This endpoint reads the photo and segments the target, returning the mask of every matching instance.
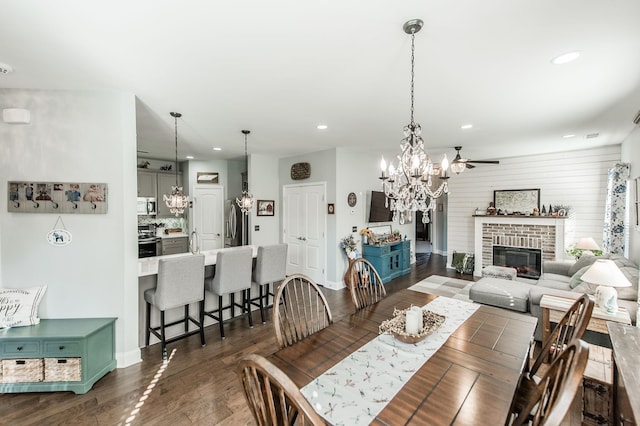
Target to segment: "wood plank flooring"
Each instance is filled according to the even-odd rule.
[[[217,324],[206,328],[206,347],[202,349],[197,335],[168,346],[171,357],[169,364],[162,364],[159,344],[142,349],[143,362],[126,368],[116,369],[95,384],[93,389],[84,395],[76,395],[70,392],[7,394],[0,395],[0,424],[21,425],[159,425],[255,425],[254,421],[245,401],[235,369],[237,360],[250,353],[256,353],[266,356],[276,351],[277,347],[272,328],[271,315],[269,310],[266,325],[260,322],[259,311],[254,313],[254,328],[250,329],[246,318],[240,318],[225,324],[226,339],[221,341]],[[412,272],[387,284],[387,293],[403,289],[431,275],[442,275],[471,280],[471,276],[460,274],[446,268],[446,257],[434,254],[418,255],[418,261],[412,268]],[[347,289],[337,291],[322,289],[329,303],[335,320],[352,313],[352,306]],[[573,409],[567,425],[580,425],[580,412]]]

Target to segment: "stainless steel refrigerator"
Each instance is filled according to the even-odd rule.
[[[225,232],[225,239],[224,243],[225,247],[243,246],[243,220],[248,220],[236,204],[235,200],[231,200],[226,200],[224,208]]]

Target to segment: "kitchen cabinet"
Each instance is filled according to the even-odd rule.
[[[155,172],[143,171],[138,171],[137,176],[137,191],[138,197],[151,197],[155,198],[157,190],[157,175]]]
[[[163,218],[175,217],[175,214],[170,212],[169,209],[163,199],[163,195],[172,193],[172,189],[176,184],[176,177],[175,172],[168,173],[158,172],[157,175],[157,213],[156,217]],[[182,178],[181,173],[178,173],[178,185],[182,187]]]
[[[188,237],[184,236],[185,237],[168,237],[162,238],[162,255],[168,255],[172,254],[185,253],[189,251],[188,242]]]
[[[115,318],[83,318],[81,319],[42,319],[38,325],[11,328],[4,331],[0,345],[0,360],[2,367],[0,378],[0,393],[60,391],[72,391],[77,394],[83,394],[90,390],[99,379],[116,368],[115,351]]]

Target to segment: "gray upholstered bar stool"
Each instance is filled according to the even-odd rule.
[[[213,277],[204,279],[204,286],[205,290],[218,296],[218,308],[210,311],[205,311],[206,315],[219,322],[221,337],[224,340],[223,316],[223,312],[228,309],[232,312],[230,318],[235,318],[235,307],[240,307],[243,313],[247,312],[250,327],[253,327],[251,312],[250,298],[252,263],[253,263],[251,247],[246,246],[222,250],[217,253],[215,273]],[[242,291],[242,304],[235,303],[235,293]],[[229,295],[229,305],[223,306],[223,295]]]
[[[273,295],[270,291],[270,284],[273,283],[275,288],[276,283],[285,279],[286,275],[287,252],[288,244],[273,244],[275,245],[259,246],[255,265],[252,276],[252,291],[256,292],[260,295],[252,299],[251,304],[260,308],[261,318],[262,322],[265,323],[264,308],[269,305],[269,294]]]
[[[146,334],[145,345],[149,345],[151,332],[161,341],[163,360],[167,359],[166,345],[199,332],[202,346],[205,346],[204,327],[204,291],[202,284],[204,277],[204,255],[187,255],[178,257],[159,260],[158,266],[157,283],[156,287],[145,291],[144,296],[146,303]],[[165,311],[184,306],[184,318],[165,324]],[[178,324],[184,324],[184,333],[166,340],[165,328]],[[160,325],[156,327],[151,327],[151,306],[155,306],[160,312]],[[199,310],[198,321],[189,315],[189,304],[199,302]],[[191,320],[199,329],[189,332],[189,324]]]

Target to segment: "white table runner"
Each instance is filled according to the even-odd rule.
[[[334,425],[368,425],[413,375],[444,343],[453,332],[478,309],[480,305],[444,297],[438,297],[423,308],[446,317],[445,321],[437,330],[422,341],[415,344],[406,344],[387,334],[381,335],[369,342],[301,389],[303,393],[321,416]]]

